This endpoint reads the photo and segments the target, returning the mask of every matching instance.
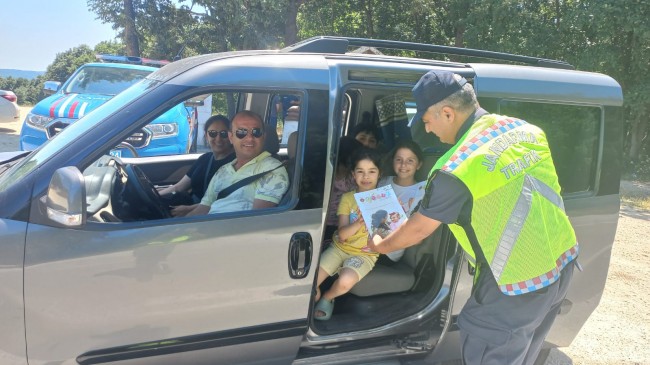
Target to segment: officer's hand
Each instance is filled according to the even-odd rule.
[[[373,236],[369,238],[367,244],[368,248],[375,252],[379,252],[377,248],[381,243],[383,239],[378,235],[373,235]]]

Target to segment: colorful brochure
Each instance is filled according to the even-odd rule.
[[[370,191],[356,193],[354,196],[370,236],[378,235],[384,238],[394,230],[406,220],[406,214],[401,206],[390,184]]]

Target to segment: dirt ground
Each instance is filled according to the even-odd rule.
[[[552,350],[546,365],[587,365],[604,364],[610,365],[619,364],[642,365],[650,364],[650,285],[647,280],[650,276],[650,254],[648,249],[650,236],[650,211],[632,207],[622,203],[616,237],[613,248],[606,286],[600,304],[569,347]],[[650,200],[650,184],[638,182],[622,181],[621,186],[622,195],[644,196]]]
[[[0,152],[13,151],[19,150],[18,138],[22,124],[24,118],[31,109],[26,107],[21,107],[21,117],[17,121],[10,123],[4,124],[0,124]]]
[[[571,345],[565,348],[553,349],[545,365],[650,365],[650,210],[634,207],[624,203],[621,206],[619,223],[615,241],[605,290],[599,305]],[[20,121],[8,124],[0,125],[0,152],[18,150],[18,137],[22,120],[31,108],[22,108]],[[622,181],[621,186],[622,195],[630,195],[650,200],[650,184],[638,182]]]

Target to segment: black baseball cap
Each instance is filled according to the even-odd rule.
[[[412,90],[412,93],[416,103],[417,110],[416,114],[410,122],[408,126],[413,127],[415,123],[419,123],[423,115],[429,107],[443,100],[454,93],[460,90],[466,84],[467,80],[463,78],[456,80],[453,72],[438,70],[431,70],[421,77]]]

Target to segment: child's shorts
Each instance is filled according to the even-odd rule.
[[[355,255],[344,252],[336,246],[332,245],[322,253],[320,260],[320,267],[324,270],[331,276],[339,272],[340,268],[348,268],[356,272],[360,280],[370,272],[374,266],[378,256],[364,255]]]

